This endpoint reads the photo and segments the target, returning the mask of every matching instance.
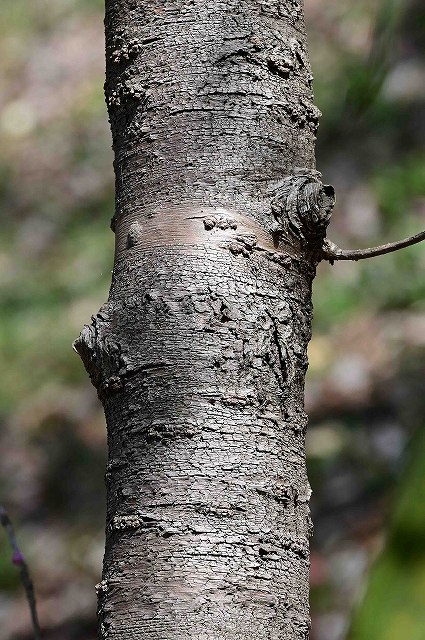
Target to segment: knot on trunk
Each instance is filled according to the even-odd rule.
[[[321,174],[316,171],[301,168],[295,170],[293,174],[287,177],[280,182],[271,201],[271,210],[275,220],[272,231],[278,241],[282,241],[299,247],[310,249],[313,253],[320,250],[322,246],[335,202],[335,195],[334,188],[330,185],[323,185],[321,178]]]
[[[109,323],[99,314],[92,317],[92,324],[84,326],[79,336],[73,344],[73,348],[80,356],[101,401],[121,390],[124,385],[123,379],[127,371],[127,360],[120,345],[109,336],[105,334],[109,327]]]

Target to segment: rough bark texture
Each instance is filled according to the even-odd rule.
[[[106,477],[108,495],[105,561],[102,582],[98,585],[100,638],[104,640],[300,640],[309,637],[308,590],[310,520],[304,446],[307,419],[302,405],[311,317],[311,285],[333,202],[333,188],[323,186],[315,169],[314,144],[319,114],[313,103],[302,4],[294,0],[106,0],[107,79],[105,87],[115,150],[116,212],[111,225],[116,233],[116,257],[109,299],[75,343],[106,410],[109,456]]]

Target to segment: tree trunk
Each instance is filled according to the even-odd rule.
[[[106,554],[99,595],[99,637],[104,640],[297,640],[309,637],[308,593],[310,516],[304,445],[307,419],[302,406],[312,308],[311,287],[333,201],[333,189],[323,185],[315,168],[314,145],[319,113],[313,104],[302,4],[293,0],[106,0],[107,75],[105,88],[115,151],[116,209],[112,224],[116,234],[116,256],[109,299],[75,343],[104,405],[108,431]]]

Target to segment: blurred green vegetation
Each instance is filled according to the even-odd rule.
[[[425,591],[425,552],[424,533],[425,511],[425,432],[423,429],[413,440],[410,447],[410,458],[400,486],[392,497],[393,510],[384,550],[370,572],[367,589],[361,606],[354,617],[349,637],[355,640],[365,640],[371,638],[375,640],[399,640],[406,636],[411,640],[420,640],[424,637],[425,623],[424,595]]]
[[[313,542],[312,577],[313,637],[319,640],[400,640],[425,638],[425,522],[424,351],[425,253],[421,245],[394,254],[351,265],[321,265],[314,289],[315,316],[307,390],[307,406],[313,422],[307,442],[310,480],[313,487],[313,511],[316,533]],[[372,246],[414,234],[423,229],[425,216],[425,46],[425,5],[417,1],[384,0],[378,3],[344,2],[331,8],[327,2],[313,3],[310,19],[311,48],[317,103],[323,114],[318,143],[318,165],[326,180],[336,185],[337,205],[328,236],[344,247]],[[355,612],[352,624],[348,612],[354,604]]]

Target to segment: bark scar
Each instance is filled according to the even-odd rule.
[[[73,344],[73,348],[80,356],[101,401],[121,390],[125,384],[123,380],[128,368],[128,363],[124,353],[122,347],[108,336],[103,334],[104,329],[102,315],[92,316],[92,324],[84,326],[80,335]]]
[[[274,219],[272,227],[272,233],[275,239],[275,243],[286,242],[297,247],[308,248],[313,251],[320,251],[326,234],[326,229],[329,223],[335,202],[335,195],[334,188],[330,185],[323,185],[320,172],[303,168],[297,168],[293,174],[283,179],[275,189],[271,202],[271,209]]]

